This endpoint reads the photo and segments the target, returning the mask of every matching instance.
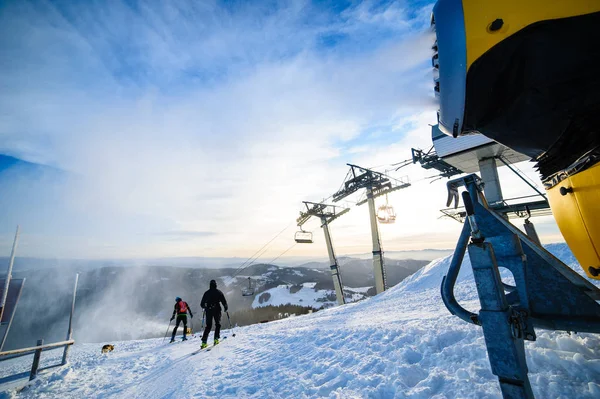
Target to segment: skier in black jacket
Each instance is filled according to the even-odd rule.
[[[215,346],[219,343],[221,323],[220,325],[221,315],[221,308],[220,304],[223,304],[224,310],[226,313],[228,309],[227,302],[222,292],[217,289],[217,284],[215,280],[210,280],[210,289],[205,292],[201,301],[201,307],[206,311],[206,327],[203,334],[201,348],[207,347],[207,339],[212,327],[212,319],[214,318],[215,323],[214,342]]]
[[[188,304],[179,297],[176,297],[176,301],[171,319],[172,322],[176,315],[177,316],[175,328],[173,329],[172,336],[170,343],[174,342],[177,330],[181,322],[183,322],[183,341],[187,340],[186,336],[187,332],[187,313],[189,312],[191,318],[193,318],[192,312]]]

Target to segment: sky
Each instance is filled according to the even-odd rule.
[[[320,201],[339,189],[350,163],[411,177],[412,186],[388,196],[398,215],[397,224],[381,226],[384,251],[454,247],[461,224],[439,216],[446,200],[445,182],[425,178],[432,174],[414,165],[394,172],[391,165],[409,158],[411,147],[429,149],[436,108],[430,65],[432,33],[428,30],[432,1],[280,1],[0,1],[0,253],[8,257],[16,225],[21,225],[20,256],[60,258],[143,258],[185,256],[249,257],[285,228],[269,246],[263,257],[326,255],[324,240],[316,219],[305,226],[315,234],[315,244],[293,246],[294,222],[304,200]],[[372,251],[367,206],[353,207],[350,213],[332,223],[332,237],[339,255]],[[543,242],[563,241],[551,218],[543,218],[537,224]],[[527,193],[528,187],[502,169],[505,196]],[[535,172],[525,163],[521,169],[540,184]]]

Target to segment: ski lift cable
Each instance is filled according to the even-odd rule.
[[[293,248],[297,243],[295,241],[295,243],[281,253],[276,257],[267,263],[268,264],[272,264],[282,256]],[[252,263],[245,267],[245,269],[250,267],[255,264],[256,259],[255,261],[252,262]]]
[[[265,248],[256,256],[249,258],[250,262],[239,268],[232,274],[232,277],[235,277],[254,264],[256,260],[260,258],[266,251],[269,248]]]
[[[407,183],[403,181],[388,174],[387,173],[387,169],[385,174],[384,172],[384,176],[386,176],[386,177],[395,181],[398,183],[403,184]]]
[[[232,276],[233,277],[235,277],[248,268],[254,264],[255,264],[256,260],[260,259],[269,248],[270,247],[263,247],[263,249],[256,255],[251,258],[249,258],[249,263],[248,263],[241,267],[236,270]]]
[[[268,263],[268,264],[272,264],[282,256],[292,249],[298,243],[294,242],[290,247],[285,250],[280,254]]]
[[[236,276],[247,267],[248,262],[252,262],[255,258],[258,259],[257,254],[259,254],[258,256],[265,252],[267,247],[277,238],[285,231],[295,223],[293,221],[288,225],[265,244],[249,258],[239,266],[233,274],[232,277]]]
[[[368,169],[376,171],[376,169],[384,168],[384,166],[387,170],[387,167],[392,166],[394,166],[394,164],[391,164],[387,163],[385,164],[378,165],[376,166],[368,167]],[[406,161],[401,161],[404,162]]]
[[[233,274],[232,277],[236,277],[238,275],[244,270],[255,264],[258,259],[260,259],[269,248],[268,245],[274,241],[278,237],[286,230],[292,225],[290,224],[284,229],[280,232],[268,242],[251,257],[246,260]],[[290,250],[296,243],[293,245],[284,252],[284,253]],[[282,252],[276,259],[283,255]]]

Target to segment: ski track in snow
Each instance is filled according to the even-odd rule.
[[[19,394],[9,391],[0,394],[1,398],[292,398],[502,398],[497,379],[491,372],[480,327],[467,324],[448,313],[441,302],[439,284],[448,267],[449,257],[432,263],[399,285],[376,297],[308,315],[236,329],[236,337],[225,331],[226,340],[211,351],[198,351],[199,338],[171,345],[163,344],[160,339],[117,342],[113,354],[100,354],[101,343],[76,345],[71,352],[70,365],[44,373],[26,390]],[[600,336],[592,334],[573,334],[537,330],[538,341],[526,344],[530,380],[537,398],[600,398]],[[479,309],[467,257],[457,284],[456,296],[464,307],[475,311]],[[4,362],[0,377],[27,370],[31,363],[31,357]],[[44,364],[60,359],[61,351],[42,354]]]

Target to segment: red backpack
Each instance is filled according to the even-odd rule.
[[[188,309],[188,306],[186,302],[182,300],[182,301],[179,302],[179,309],[178,313],[183,314],[187,313]]]

